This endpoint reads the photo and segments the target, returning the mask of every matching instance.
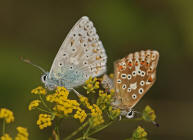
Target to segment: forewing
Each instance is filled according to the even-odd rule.
[[[103,46],[101,41],[99,40],[99,36],[97,35],[95,27],[94,27],[92,22],[90,21],[88,17],[82,17],[74,26],[71,30],[62,44],[56,56],[51,68],[49,76],[58,79],[65,78],[65,81],[68,82],[69,86],[71,87],[78,86],[84,83],[90,76],[93,77],[98,76],[102,74],[106,71],[106,61],[107,57]],[[72,80],[74,76],[73,73],[78,74],[78,78],[76,75],[76,79]],[[66,75],[71,73],[71,76]]]
[[[150,88],[154,83],[156,79],[156,70],[158,62],[159,57],[159,53],[157,51],[153,51],[147,50],[148,51],[144,51],[132,53],[120,60],[116,61],[114,65],[115,71],[115,75],[114,82],[116,93],[115,97],[122,102],[121,103],[118,108],[126,109],[130,109],[134,107],[137,103],[144,95]]]

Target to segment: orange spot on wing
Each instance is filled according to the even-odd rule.
[[[152,82],[153,80],[151,76],[148,80],[148,82]]]
[[[128,64],[131,68],[132,64],[131,61],[130,63],[129,61]]]
[[[123,70],[123,66],[120,65],[119,68],[119,70]]]

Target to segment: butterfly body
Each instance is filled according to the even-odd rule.
[[[99,39],[99,37],[93,24],[89,19],[89,18],[85,16],[78,20],[77,22],[71,30],[62,44],[55,58],[51,68],[50,72],[43,75],[42,77],[42,81],[48,89],[52,90],[53,89],[57,86],[63,86],[69,89],[82,85],[89,77],[94,77],[98,76],[102,74],[106,71],[106,61],[107,57],[102,43]]]
[[[159,54],[157,51],[153,51],[147,50],[148,51],[143,51],[132,53],[125,57],[119,60],[117,60],[114,64],[114,70],[115,70],[114,74],[115,76],[113,80],[114,82],[114,86],[115,92],[114,101],[112,102],[112,106],[121,110],[122,110],[123,114],[125,114],[125,112],[130,112],[134,106],[138,103],[145,94],[151,87],[154,83],[156,79],[156,70],[159,58]],[[105,80],[107,79],[106,77]]]

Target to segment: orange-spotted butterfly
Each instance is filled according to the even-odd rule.
[[[121,59],[116,61],[114,64],[114,78],[113,80],[106,75],[103,76],[103,80],[102,83],[104,87],[105,88],[109,90],[110,89],[114,88],[115,90],[114,101],[113,99],[112,106],[115,108],[119,108],[121,111],[121,115],[126,117],[127,118],[133,118],[134,114],[133,107],[135,106],[151,87],[155,82],[156,78],[156,70],[159,58],[159,54],[158,51],[154,51],[146,50],[148,51],[143,51],[132,53],[131,53],[127,56]]]

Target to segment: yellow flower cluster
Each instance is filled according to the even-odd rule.
[[[94,103],[92,107],[91,105],[91,110],[90,108],[91,112],[93,127],[94,127],[98,125],[103,123],[104,121],[102,114],[102,112],[100,108],[95,104]]]
[[[99,81],[98,83],[96,76],[95,78],[89,77],[89,79],[85,82],[86,86],[84,86],[84,90],[85,88],[87,90],[87,94],[91,93],[95,93],[95,89],[98,89],[99,87]]]
[[[109,106],[109,110],[108,108],[109,114],[109,118],[112,120],[116,119],[120,114],[120,109],[113,109],[112,106]]]
[[[18,127],[16,128],[18,132],[16,138],[15,136],[15,140],[28,140],[28,136],[29,136],[27,129],[22,127]]]
[[[83,110],[80,108],[79,107],[73,117],[76,119],[79,119],[81,123],[84,122],[85,118],[86,120],[87,115],[84,110]]]
[[[30,111],[36,107],[38,107],[40,102],[42,101],[39,100],[35,100],[31,101],[28,107],[28,108]]]
[[[41,86],[40,86],[36,88],[31,91],[32,95],[33,94],[45,95],[46,93],[46,89],[45,89]]]
[[[61,104],[56,104],[53,109],[58,112],[61,113],[62,111],[63,115],[67,115],[73,112],[73,110],[80,108],[79,107],[79,103],[75,100],[67,100],[69,99],[66,100],[62,102],[59,103]]]
[[[88,101],[88,98],[87,98],[83,96],[82,97],[81,95],[80,100],[91,112],[91,114],[93,126],[94,127],[104,122],[104,119],[103,118],[101,109],[95,104],[91,105],[90,104]]]
[[[138,128],[133,132],[132,138],[135,140],[146,138],[147,136],[147,132],[144,130],[145,129],[140,126],[136,127]],[[144,140],[145,140],[146,139],[144,139]]]
[[[4,133],[4,135],[0,137],[1,139],[2,140],[11,140],[13,139],[9,136],[10,135],[6,133],[5,135]]]
[[[69,93],[69,92],[66,88],[62,87],[57,87],[56,92],[56,93],[48,95],[47,97],[46,95],[46,100],[53,103],[54,102],[59,104],[62,103],[67,100]]]
[[[10,123],[14,121],[14,119],[13,112],[10,110],[5,108],[1,108],[0,111],[0,118],[5,119],[6,124],[7,123]]]
[[[51,115],[45,114],[39,114],[39,119],[37,121],[37,125],[39,125],[39,128],[42,129],[43,129],[47,127],[52,125],[51,119]]]
[[[110,105],[111,101],[111,96],[112,98],[111,94],[104,93],[104,91],[103,90],[99,90],[99,96],[97,100],[97,104],[102,110],[106,109],[107,106]]]
[[[147,105],[144,110],[143,112],[143,116],[142,116],[145,121],[155,121],[156,117],[155,111],[148,105]]]
[[[57,87],[56,92],[56,93],[49,95],[46,97],[46,100],[53,103],[57,103],[56,104],[53,108],[53,110],[58,111],[56,112],[60,114],[61,112],[63,115],[67,115],[73,112],[73,110],[77,110],[79,108],[80,104],[75,100],[70,100],[68,99],[69,91],[65,89],[67,88],[62,87]]]

